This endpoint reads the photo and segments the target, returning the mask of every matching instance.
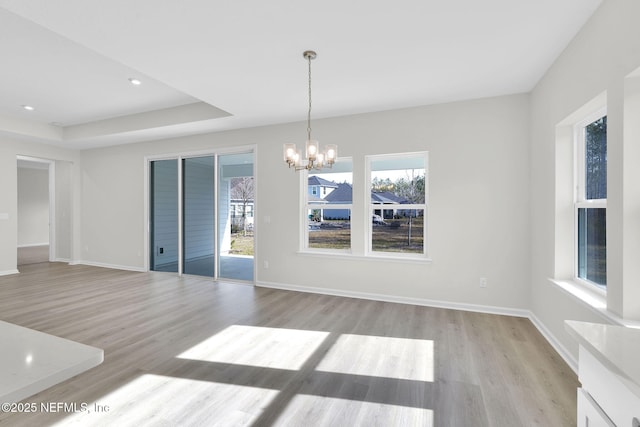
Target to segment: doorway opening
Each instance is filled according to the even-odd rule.
[[[54,203],[54,163],[48,160],[22,156],[17,156],[17,217],[18,223],[17,266],[47,262],[53,259],[52,249],[52,231],[50,226],[53,222],[52,214]]]

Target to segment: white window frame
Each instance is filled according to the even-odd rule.
[[[366,251],[365,255],[369,257],[375,257],[428,260],[427,242],[428,240],[428,199],[429,176],[428,151],[422,151],[420,152],[412,152],[372,155],[365,156],[365,182],[364,203],[366,215],[364,219],[367,225],[366,230]],[[424,213],[423,218],[424,223],[423,228],[423,248],[422,253],[406,253],[396,252],[374,251],[372,246],[373,242],[373,224],[372,219],[374,210],[378,205],[374,205],[371,200],[371,188],[372,162],[376,160],[385,159],[397,159],[411,157],[420,157],[424,157],[425,185],[424,204],[409,204],[401,205],[403,209],[412,209],[423,210]]]
[[[607,115],[607,109],[605,107],[590,114],[574,125],[574,187],[574,249],[574,280],[578,283],[602,294],[606,294],[606,286],[598,284],[587,279],[579,277],[579,247],[578,240],[579,236],[578,223],[578,219],[579,209],[584,208],[584,209],[607,208],[607,199],[586,199],[586,176],[585,165],[586,161],[585,156],[585,127],[592,123]]]

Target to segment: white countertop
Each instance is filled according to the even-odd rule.
[[[640,329],[611,325],[565,320],[565,329],[572,336],[586,349],[611,371],[619,376],[632,392],[640,398]]]
[[[0,321],[0,402],[17,402],[100,364],[103,360],[104,355],[103,350],[65,339],[5,322]]]

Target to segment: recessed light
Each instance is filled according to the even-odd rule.
[[[139,79],[135,78],[130,78],[128,79],[131,84],[134,85],[138,86],[141,85],[142,82]]]
[[[32,106],[28,105],[22,105],[22,108],[29,111],[33,111],[36,109]]]

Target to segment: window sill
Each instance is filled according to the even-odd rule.
[[[557,286],[566,293],[580,302],[588,308],[598,314],[606,321],[613,324],[623,326],[635,328],[640,328],[640,322],[627,320],[620,317],[607,309],[606,295],[595,290],[592,290],[585,286],[570,279],[563,280],[550,278],[550,282]]]
[[[363,261],[372,261],[376,262],[382,260],[402,263],[421,264],[429,264],[433,261],[428,257],[405,256],[396,256],[387,254],[379,255],[355,255],[350,252],[308,251],[297,251],[299,255],[315,257],[321,257],[345,260],[344,259]]]

